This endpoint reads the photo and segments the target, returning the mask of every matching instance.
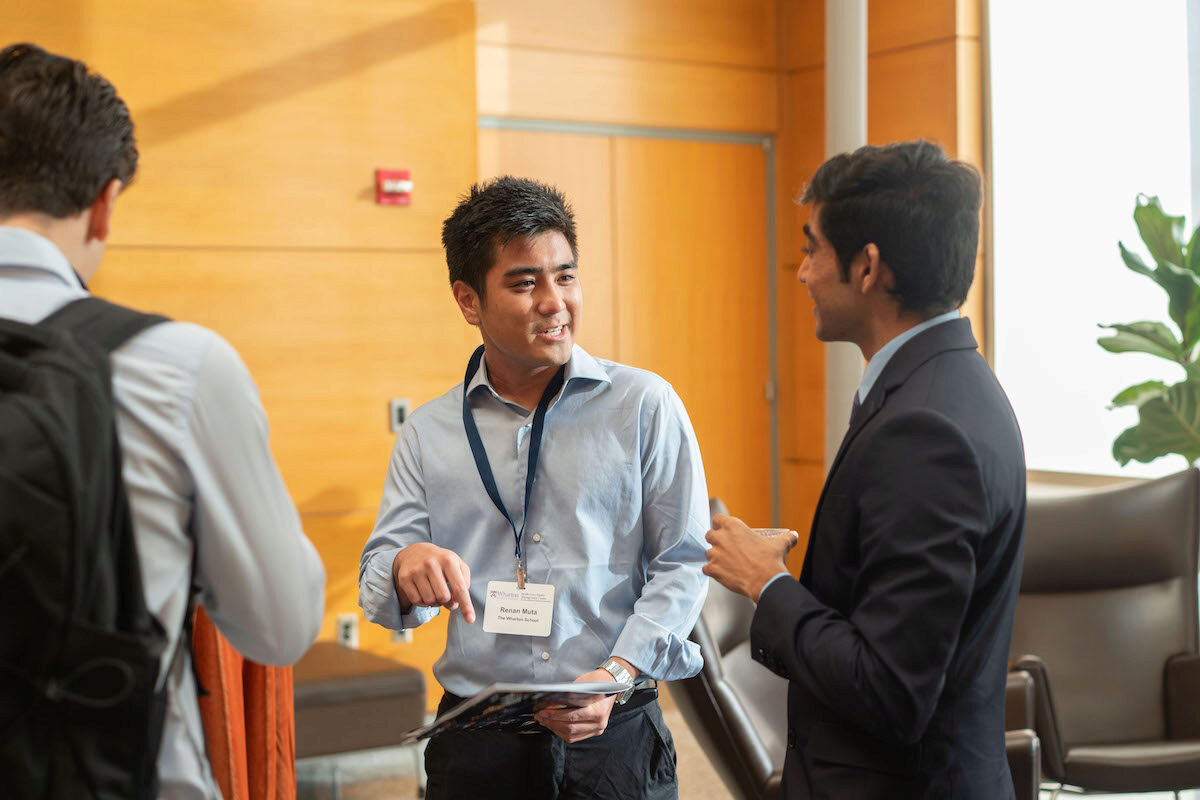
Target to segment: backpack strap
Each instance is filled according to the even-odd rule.
[[[106,352],[110,353],[136,334],[154,325],[171,320],[166,316],[141,312],[89,295],[68,303],[42,320],[39,325],[53,330],[68,331],[80,339],[98,345]],[[188,598],[181,634],[166,668],[159,676],[155,690],[160,691],[185,650],[191,652],[194,621],[194,607],[199,588],[197,579],[198,544],[190,523],[185,526],[185,534],[192,540],[194,552],[190,567]],[[192,667],[198,695],[203,696],[208,693],[202,684],[193,658]]]
[[[94,296],[87,296],[71,302],[48,316],[40,324],[55,330],[70,331],[80,338],[98,345],[106,352],[112,352],[134,335],[153,325],[168,321],[168,317],[140,312],[115,304]]]

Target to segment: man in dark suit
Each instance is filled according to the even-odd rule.
[[[819,340],[855,342],[868,362],[848,430],[823,487],[799,581],[788,575],[783,560],[785,541],[758,536],[734,517],[715,517],[706,574],[758,602],[750,631],[754,658],[789,680],[788,747],[783,776],[784,798],[1010,799],[1014,792],[1005,756],[1004,709],[1007,657],[1022,560],[1026,469],[1020,433],[1008,400],[977,348],[969,323],[958,314],[973,278],[979,226],[980,178],[974,167],[947,159],[939,147],[919,140],[836,155],[817,170],[802,201],[814,206],[805,230],[809,242],[799,276],[812,297]]]

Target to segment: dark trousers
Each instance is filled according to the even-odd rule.
[[[548,732],[524,733],[490,730],[445,733],[431,737],[425,755],[427,779],[426,800],[471,800],[484,797],[496,800],[569,800],[587,798],[619,800],[677,800],[676,756],[673,741],[665,725],[656,698],[635,707],[641,699],[635,695],[626,706],[615,706],[604,734],[571,744]],[[443,698],[439,713],[452,706],[457,698]]]

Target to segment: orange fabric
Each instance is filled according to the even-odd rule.
[[[201,608],[197,606],[193,637],[193,655],[199,680],[208,693],[199,699],[209,758],[214,776],[225,800],[288,800],[295,797],[295,752],[292,668],[266,666],[244,659],[220,633]]]

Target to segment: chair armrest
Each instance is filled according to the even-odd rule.
[[[1033,729],[1035,724],[1035,692],[1033,680],[1030,674],[1024,670],[1011,670],[1007,676],[1005,714],[1005,731],[1012,731],[1026,729]]]
[[[1040,743],[1034,731],[1029,729],[1011,730],[1006,731],[1006,753],[1014,786],[1016,800],[1038,800],[1041,777],[1040,762]]]
[[[1061,734],[1046,665],[1042,659],[1035,655],[1025,655],[1016,659],[1012,665],[1014,669],[1026,671],[1033,680],[1034,694],[1034,729],[1040,741],[1043,771],[1050,779],[1062,782],[1065,778],[1065,749]]]
[[[1182,653],[1170,657],[1165,664],[1164,677],[1166,736],[1170,740],[1191,739],[1200,739],[1200,655],[1192,653]]]

